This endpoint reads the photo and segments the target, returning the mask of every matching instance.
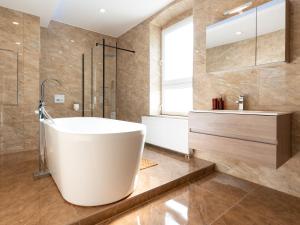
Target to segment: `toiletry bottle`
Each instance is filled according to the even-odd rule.
[[[224,101],[222,96],[220,99],[220,110],[224,110]]]
[[[217,109],[217,100],[218,99],[214,98],[212,100],[212,109],[215,110]]]

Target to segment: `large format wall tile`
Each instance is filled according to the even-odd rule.
[[[39,18],[31,15],[0,7],[0,48],[10,50],[18,55],[17,66],[18,64],[18,73],[14,74],[9,74],[11,77],[17,75],[16,81],[18,80],[17,86],[12,87],[8,86],[9,90],[4,90],[9,98],[17,96],[18,102],[15,100],[1,105],[2,118],[1,122],[0,147],[0,154],[5,153],[9,153],[18,151],[33,150],[38,148],[37,135],[38,118],[35,116],[34,111],[38,103],[39,83],[39,65],[40,43],[40,22]],[[13,22],[18,22],[18,25],[14,25]],[[29,122],[30,126],[25,124]]]
[[[86,86],[85,95],[85,115],[89,115],[90,109],[90,102],[86,102],[90,99],[90,74],[91,62],[90,60],[91,48],[95,47],[97,42],[101,43],[104,38],[107,44],[115,45],[116,39],[90,31],[53,21],[52,20],[47,28],[41,28],[41,55],[40,64],[41,70],[40,77],[40,81],[51,78],[59,80],[62,84],[63,88],[57,86],[49,83],[46,88],[46,103],[48,110],[53,117],[61,117],[82,116],[82,111],[76,112],[73,109],[73,104],[79,102],[82,108],[82,55],[85,54],[85,82]],[[53,98],[55,94],[65,94],[65,104],[54,104]],[[111,71],[107,68],[107,74]],[[108,62],[106,63],[113,66],[113,64]],[[100,79],[96,81],[100,83]]]
[[[148,114],[149,110],[149,75],[150,71],[149,49],[149,28],[148,23],[142,23],[129,32],[120,37],[118,41],[120,46],[137,51],[135,54],[122,51],[118,51],[118,72],[117,113],[119,120],[140,121],[142,115]]]

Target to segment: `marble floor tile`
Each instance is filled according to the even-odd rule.
[[[210,224],[213,222],[223,213],[229,208],[233,206],[231,201],[219,197],[218,195],[201,188],[196,183],[192,183],[178,189],[162,196],[158,199],[141,208],[139,208],[122,215],[118,218],[107,221],[101,224],[125,225],[136,224],[138,225],[143,224],[157,224],[161,225],[174,224],[188,224],[203,225]]]
[[[258,188],[260,186],[259,185],[240,179],[224,174],[220,173],[215,173],[205,178],[200,180],[195,183],[197,186],[210,192],[217,196],[226,200],[233,204],[237,202],[248,193]]]
[[[127,209],[150,199],[177,186],[187,182],[191,179],[198,179],[211,173],[214,171],[214,164],[206,161],[197,159],[187,160],[182,156],[177,154],[169,153],[157,148],[147,146],[143,154],[144,157],[157,163],[159,165],[140,171],[138,184],[136,190],[128,197],[116,203],[94,207],[82,207],[70,204],[63,199],[56,185],[51,177],[46,177],[35,181],[31,175],[37,170],[37,152],[25,152],[0,156],[0,225],[22,225],[26,224],[31,225],[51,225],[78,224],[85,225],[94,224],[102,220],[106,219]]]
[[[280,223],[253,212],[244,208],[240,206],[235,206],[219,219],[211,225],[261,225],[280,225]]]
[[[83,225],[98,224],[105,225],[109,224],[116,225],[251,225],[300,225],[300,199],[262,186],[221,173],[215,172],[209,175],[213,170],[213,164],[206,161],[195,159],[188,161],[178,154],[171,154],[156,148],[147,146],[144,153],[144,157],[158,163],[158,165],[141,171],[139,175],[139,183],[135,192],[125,199],[116,203],[95,207],[83,207],[72,205],[64,200],[51,177],[47,177],[39,180],[32,180],[32,174],[37,168],[37,162],[36,153],[27,152],[5,156],[0,156],[0,225],[63,225],[70,224]],[[135,207],[127,212],[128,206]],[[177,182],[180,177],[181,182]]]
[[[185,225],[248,225],[300,225],[299,204],[300,199],[277,191],[254,184],[231,176],[216,172],[203,179],[191,183],[165,194],[143,206],[129,211],[98,224],[99,225],[106,225],[110,224],[115,225]],[[226,190],[228,194],[226,197]]]
[[[298,224],[300,225],[300,198],[295,197],[272,189],[265,187],[261,187],[256,190],[248,195],[240,204],[241,206],[259,214],[278,222],[280,224],[294,225]]]

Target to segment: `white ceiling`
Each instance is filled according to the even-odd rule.
[[[256,37],[256,31],[258,36],[266,34],[280,30],[285,28],[285,0],[274,0],[258,7],[257,12],[257,22],[256,19],[256,8],[247,11],[239,15],[234,16],[225,20],[221,21],[207,27],[206,32],[206,47],[209,48],[220,46],[227,44],[233,43],[252,38]],[[236,32],[241,32],[241,34],[237,36]]]
[[[117,37],[124,33],[144,20],[151,16],[170,3],[175,0],[0,0],[0,4],[1,6],[17,10],[41,17],[41,26],[47,27],[50,21],[54,20],[71,25],[83,28],[89,30],[112,36]],[[107,13],[101,13],[99,12],[101,8],[105,9]]]

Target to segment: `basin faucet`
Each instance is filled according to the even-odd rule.
[[[238,103],[238,110],[244,110],[244,108],[245,96],[242,95],[241,94],[236,102],[237,105]]]

